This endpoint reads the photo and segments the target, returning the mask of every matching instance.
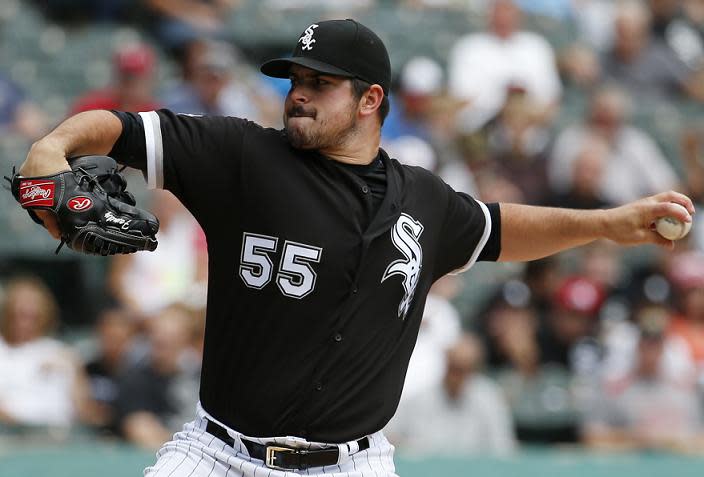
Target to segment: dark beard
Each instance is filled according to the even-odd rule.
[[[287,138],[292,147],[296,149],[319,149],[321,141],[319,135],[307,133],[297,128],[286,128],[285,130]]]
[[[316,150],[331,148],[338,146],[343,143],[356,132],[357,128],[356,112],[351,110],[346,125],[335,131],[332,131],[326,134],[321,134],[321,131],[325,130],[325,123],[323,122],[316,132],[309,129],[305,130],[298,128],[291,128],[285,127],[285,132],[288,140],[292,147],[297,149]]]

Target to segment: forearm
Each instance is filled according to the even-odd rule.
[[[67,158],[74,156],[91,154],[102,155],[109,153],[122,131],[122,123],[112,112],[101,110],[80,113],[67,119],[49,134],[33,144],[24,163],[20,169],[20,174],[28,177],[54,174],[69,169]]]
[[[606,236],[606,219],[604,210],[578,210],[542,207],[514,204],[505,204],[501,203],[501,253],[498,261],[526,261],[538,259],[571,248],[583,245]]]
[[[673,191],[668,191],[611,209],[603,210],[580,210],[540,207],[512,204],[501,204],[501,253],[498,261],[526,261],[538,259],[564,250],[586,244],[598,239],[608,239],[627,246],[643,244],[654,244],[671,249],[675,243],[659,235],[655,229],[655,222],[661,217],[670,217],[683,222],[691,222],[695,210],[691,200],[687,196]]]

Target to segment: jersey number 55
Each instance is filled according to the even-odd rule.
[[[317,275],[311,264],[320,262],[322,254],[322,248],[286,240],[284,243],[282,256],[276,276],[276,283],[282,294],[289,297],[300,299],[311,293],[315,287]],[[244,232],[242,242],[242,248],[240,260],[239,275],[248,287],[256,289],[261,289],[268,285],[273,276],[274,266],[269,254],[276,253],[279,239],[275,237]]]

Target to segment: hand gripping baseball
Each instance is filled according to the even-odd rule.
[[[57,252],[65,242],[71,249],[88,254],[103,255],[125,254],[143,250],[154,251],[157,246],[156,234],[159,228],[158,219],[152,214],[137,207],[133,196],[127,191],[125,178],[118,173],[116,161],[106,156],[85,156],[71,161],[71,170],[49,176],[35,177],[23,177],[13,172],[13,178],[5,178],[10,182],[13,195],[35,222],[43,224],[34,211],[45,210],[53,213],[59,226],[61,242]]]
[[[607,237],[619,243],[626,245],[631,245],[643,243],[653,243],[671,249],[674,245],[673,241],[662,236],[656,229],[658,221],[665,217],[670,217],[684,223],[690,223],[695,210],[691,200],[685,195],[676,192],[670,191],[645,198],[608,211],[610,215]]]

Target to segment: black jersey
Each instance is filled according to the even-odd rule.
[[[171,190],[198,220],[206,233],[209,256],[209,274],[206,331],[200,394],[202,407],[221,422],[246,435],[261,437],[294,435],[321,442],[345,442],[381,430],[395,412],[421,320],[426,296],[433,282],[445,274],[468,267],[478,260],[495,260],[499,253],[499,205],[486,205],[455,191],[423,168],[403,166],[380,149],[387,189],[371,220],[367,216],[373,204],[369,186],[360,175],[314,151],[292,149],[283,131],[263,128],[245,120],[228,117],[193,117],[164,110],[137,114],[117,113],[123,123],[123,131],[111,154],[120,162],[145,170],[149,185]]]

